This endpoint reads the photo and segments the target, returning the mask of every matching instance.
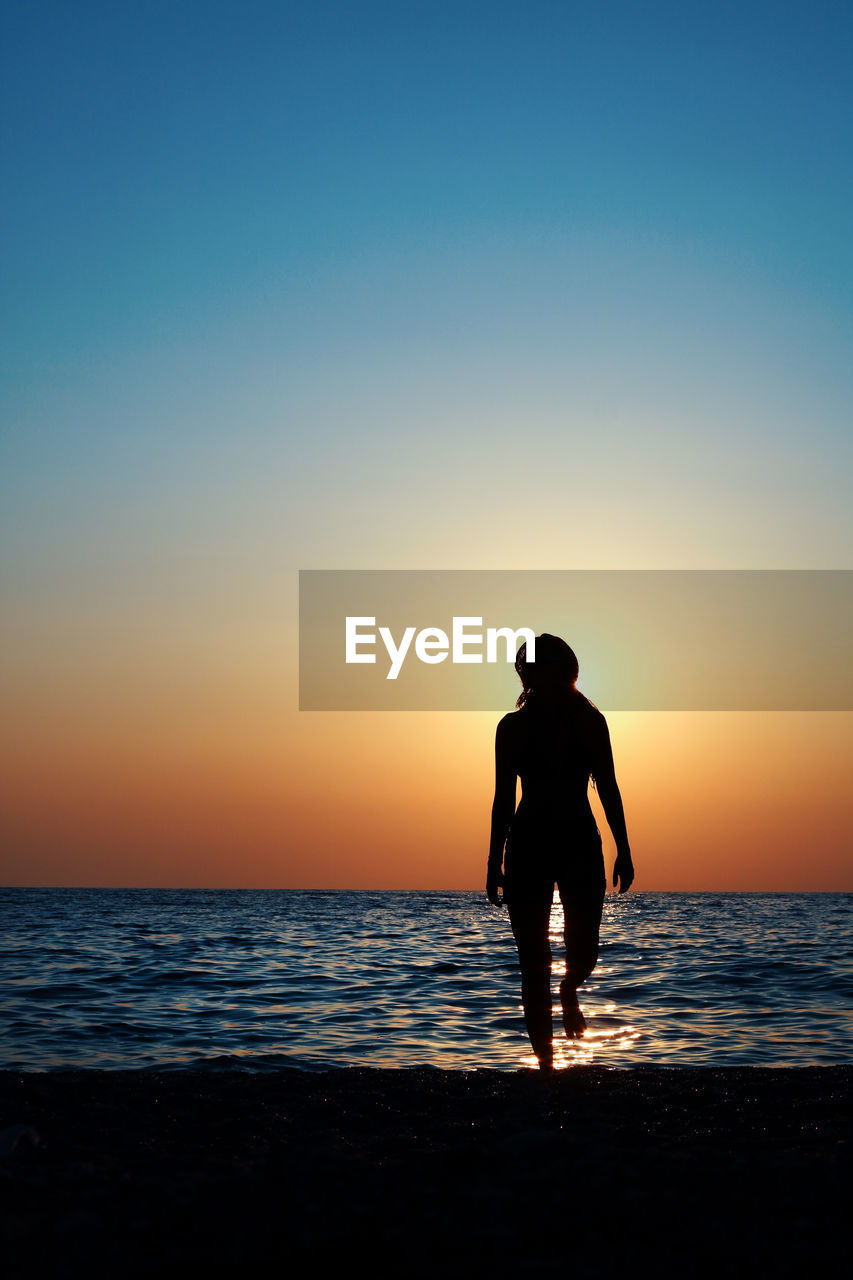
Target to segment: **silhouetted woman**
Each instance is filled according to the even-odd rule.
[[[622,894],[631,886],[634,874],[621,797],[615,776],[609,733],[605,718],[575,686],[579,669],[574,651],[562,639],[545,633],[535,639],[535,662],[527,663],[526,644],[519,649],[515,665],[523,686],[516,711],[503,716],[496,729],[496,778],[486,892],[492,904],[506,903],[519,957],[525,1018],[532,1047],[543,1070],[553,1066],[549,922],[554,886],[558,887],[565,920],[566,975],[560,986],[564,1028],[568,1037],[582,1036],[586,1028],[576,991],[594,969],[598,956],[599,932],[606,882],[601,836],[588,798],[588,783],[592,776],[618,850],[612,881]],[[516,810],[516,776],[521,778],[522,797]]]

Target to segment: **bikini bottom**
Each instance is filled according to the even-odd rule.
[[[606,892],[606,878],[601,835],[596,825],[578,834],[541,824],[527,822],[510,829],[506,844],[504,863],[504,897],[508,904],[523,901],[551,901],[556,884],[562,900],[569,899],[580,904],[587,901],[593,908]]]

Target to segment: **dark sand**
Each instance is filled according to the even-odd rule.
[[[406,1276],[487,1274],[545,1276],[700,1275],[712,1264],[734,1274],[796,1275],[822,1264],[837,1274],[849,1263],[849,1067],[784,1069],[572,1069],[547,1077],[531,1072],[344,1069],[317,1074],[288,1069],[272,1074],[212,1071],[0,1073],[0,1126],[29,1125],[39,1134],[36,1146],[25,1136],[0,1158],[4,1269],[7,1276],[267,1275],[306,1267]]]

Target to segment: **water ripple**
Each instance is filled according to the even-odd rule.
[[[533,1064],[524,1030],[514,945],[506,916],[475,893],[105,890],[0,890],[0,952],[3,958],[2,1066],[23,1069],[75,1066],[125,1067],[198,1065],[250,1067],[356,1065],[514,1068]],[[559,1044],[557,1063],[708,1065],[839,1063],[851,1060],[851,894],[653,894],[641,893],[605,901],[600,963],[581,993],[590,1032],[583,1041]],[[562,911],[556,903],[551,920],[555,990],[564,966],[561,948]]]

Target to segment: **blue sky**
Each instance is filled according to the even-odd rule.
[[[848,565],[851,536],[846,497],[851,381],[851,10],[843,4],[239,4],[27,4],[7,9],[4,42],[4,255],[7,515],[20,573],[32,573],[62,529],[63,554],[97,558],[107,520],[140,562],[161,554],[147,512],[171,544],[216,547],[223,521],[234,572],[277,542],[288,549],[277,565],[427,563],[510,566],[516,541],[502,533],[501,495],[513,488],[517,522],[536,518],[543,487],[553,511],[566,484],[583,487],[577,522],[558,514],[532,550],[554,565]],[[612,531],[606,546],[587,535],[596,511]],[[456,539],[431,532],[440,512],[456,526]]]

